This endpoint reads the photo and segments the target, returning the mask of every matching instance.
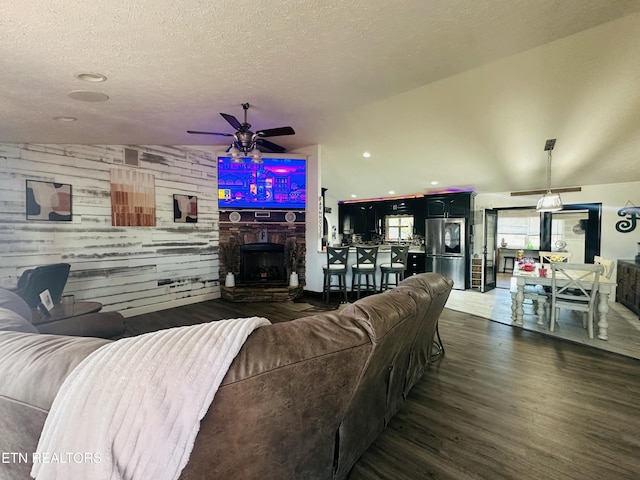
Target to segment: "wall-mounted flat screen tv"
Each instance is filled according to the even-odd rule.
[[[284,158],[262,158],[263,163],[257,164],[246,158],[243,163],[235,163],[231,161],[231,157],[218,156],[218,204],[220,209],[291,209],[304,210],[306,202],[306,159]]]

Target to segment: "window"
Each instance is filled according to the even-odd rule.
[[[571,211],[552,212],[551,237],[551,251],[568,251],[572,253],[572,261],[582,262],[585,257],[585,237],[588,218],[588,210],[571,210]]]
[[[405,215],[399,215],[395,216],[385,216],[385,223],[386,241],[403,241],[412,239],[413,233],[413,228],[414,220],[413,216]]]
[[[540,247],[540,214],[533,209],[501,210],[498,215],[497,232],[497,238],[500,246],[504,246],[515,249],[529,249],[538,250]]]

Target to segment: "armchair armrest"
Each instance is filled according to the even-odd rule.
[[[120,335],[125,331],[124,317],[118,312],[100,312],[43,323],[35,325],[39,332],[43,334],[51,334],[90,337],[94,337],[110,339]]]

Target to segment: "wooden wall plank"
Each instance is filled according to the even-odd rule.
[[[182,305],[192,297],[194,301],[220,297],[217,247],[219,242],[217,196],[217,162],[213,155],[204,151],[181,146],[0,144],[0,287],[13,287],[24,270],[36,266],[67,261],[72,266],[65,292],[74,294],[78,300],[93,300],[102,302],[105,310],[119,310],[124,314],[168,308],[174,303]],[[155,176],[156,227],[111,227],[110,172],[112,168],[135,169]],[[72,184],[72,222],[27,221],[25,213],[27,179]],[[189,194],[198,196],[198,224],[182,224],[173,222],[173,194]],[[124,147],[139,150],[139,167],[124,165]]]

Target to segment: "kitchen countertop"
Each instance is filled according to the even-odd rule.
[[[412,245],[409,249],[409,253],[425,253],[425,248],[422,246]],[[379,245],[378,253],[389,253],[393,245],[387,244]],[[351,252],[356,252],[356,245],[349,246]],[[325,251],[323,250],[318,253],[325,253]],[[369,245],[361,245],[364,246],[371,246]]]

